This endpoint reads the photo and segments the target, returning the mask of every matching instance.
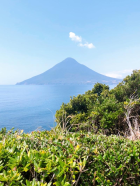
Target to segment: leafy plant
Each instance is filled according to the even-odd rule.
[[[27,185],[36,186],[50,186],[54,185],[59,186],[63,185],[68,186],[74,186],[85,185],[89,186],[96,185],[140,185],[140,179],[139,173],[140,167],[140,141],[131,141],[122,137],[113,136],[97,135],[91,132],[83,132],[71,133],[65,131],[57,127],[49,131],[36,131],[29,134],[22,133],[22,131],[8,132],[6,136],[4,134],[1,136],[2,140],[0,142],[0,185],[21,186]]]

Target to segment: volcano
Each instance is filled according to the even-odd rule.
[[[41,74],[38,75],[31,78],[18,83],[16,84],[19,85],[30,85],[32,84],[37,85],[56,84],[94,84],[98,82],[100,83],[109,84],[116,84],[120,82],[122,80],[120,79],[112,78],[101,74],[96,72],[82,64],[78,63],[75,59],[71,58],[66,58],[66,59],[59,63],[55,65],[55,66]]]

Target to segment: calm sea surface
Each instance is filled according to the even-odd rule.
[[[85,91],[93,89],[93,85],[24,85],[18,86],[14,85],[9,86],[5,85],[5,86],[1,85],[0,88],[0,129],[4,127],[5,127],[9,130],[13,127],[16,129],[23,129],[25,133],[26,132],[30,132],[37,129],[38,127],[42,127],[42,129],[45,129],[50,130],[54,125],[55,127],[55,113],[60,107],[62,103],[62,102],[66,103],[70,101],[70,96],[76,96],[79,94],[83,94]],[[110,88],[114,88],[113,84]]]

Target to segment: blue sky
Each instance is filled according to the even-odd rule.
[[[38,74],[42,73],[68,57],[71,57],[75,59],[79,62],[100,73],[115,77],[122,78],[131,73],[133,69],[140,69],[140,0],[77,0],[65,1],[67,0],[53,0],[49,1],[45,0],[1,0],[0,5],[0,84],[14,84]]]

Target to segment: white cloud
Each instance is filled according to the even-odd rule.
[[[81,37],[76,35],[75,33],[71,32],[70,31],[69,36],[73,41],[82,42],[82,38]]]
[[[86,47],[90,49],[92,48],[96,48],[95,47],[92,43],[86,43],[84,44],[80,43],[79,46],[84,47]]]
[[[123,75],[115,73],[111,72],[113,73],[107,73],[104,75],[115,78],[120,78],[121,80],[122,76]]]
[[[131,69],[124,69],[126,70],[118,71],[110,72],[105,74],[105,75],[110,77],[123,79],[124,77],[131,74],[133,70]]]
[[[95,47],[92,43],[87,43],[89,42],[82,43],[82,37],[81,36],[77,36],[75,33],[71,32],[70,31],[69,36],[71,39],[72,40],[78,42],[79,42],[79,46],[82,47],[86,47],[90,49],[92,48],[96,48]]]

